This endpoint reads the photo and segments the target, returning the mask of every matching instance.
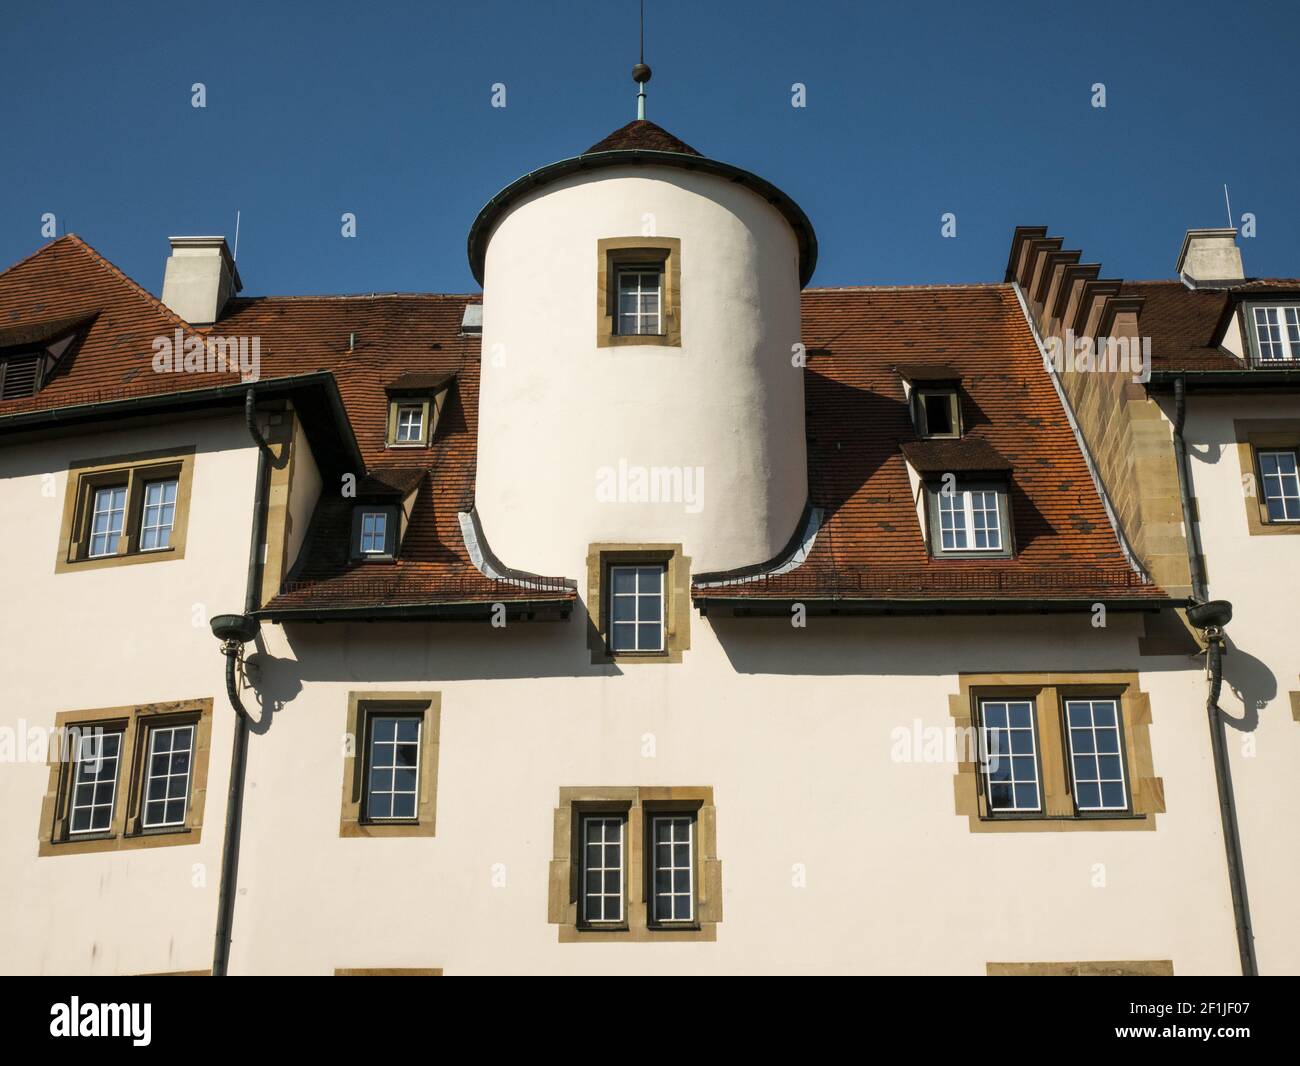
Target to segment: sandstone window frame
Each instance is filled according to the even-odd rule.
[[[1062,672],[1052,673],[960,674],[958,693],[949,697],[949,712],[958,736],[965,735],[977,741],[960,751],[954,782],[955,813],[967,818],[971,832],[1156,831],[1156,815],[1166,812],[1163,781],[1155,775],[1150,738],[1151,712],[1149,696],[1140,689],[1139,675],[1131,672]],[[1031,696],[1035,702],[1042,812],[1008,815],[989,811],[979,762],[980,700],[1005,696],[1023,699]],[[1080,810],[1075,798],[1065,711],[1067,699],[1115,699],[1121,723],[1121,746],[1128,810]]]
[[[436,837],[438,760],[440,737],[441,693],[411,691],[351,691],[348,696],[339,836],[343,838],[378,837]],[[416,814],[415,820],[367,820],[364,809],[369,763],[370,721],[372,717],[396,715],[421,718]]]
[[[1120,961],[1035,962],[986,962],[986,976],[1174,976],[1173,960],[1124,960]]]
[[[70,461],[68,467],[55,573],[64,573],[105,567],[183,559],[185,555],[196,447],[189,446]],[[91,519],[97,489],[121,486],[126,490],[125,514],[117,551],[111,555],[89,556]],[[152,482],[175,480],[177,484],[172,525],[167,547],[142,549],[139,545],[143,520],[146,488]]]
[[[690,646],[690,625],[692,606],[690,596],[690,558],[683,554],[682,545],[662,543],[624,544],[589,544],[587,559],[588,648],[592,652],[592,664],[618,665],[679,663]],[[614,651],[611,639],[612,569],[621,566],[657,566],[664,566],[662,611],[663,621],[663,648],[658,651]]]
[[[666,942],[715,942],[718,924],[722,921],[721,863],[717,855],[716,813],[712,787],[618,786],[562,787],[554,814],[554,839],[548,891],[548,923],[558,926],[558,943]],[[624,922],[612,929],[608,924],[586,923],[582,911],[582,827],[584,816],[624,816]],[[651,825],[655,816],[688,815],[694,818],[693,885],[694,913],[691,922],[655,923],[651,909]]]
[[[1300,521],[1272,520],[1268,514],[1267,501],[1263,492],[1263,477],[1259,461],[1259,452],[1276,451],[1294,451],[1300,461],[1300,419],[1235,419],[1233,424],[1243,488],[1242,495],[1249,536],[1300,535]],[[1252,488],[1253,495],[1247,494],[1246,487]]]
[[[681,238],[638,236],[603,238],[597,240],[596,308],[596,344],[597,348],[643,345],[681,348]],[[626,334],[618,332],[618,278],[620,271],[638,268],[660,271],[660,334]]]
[[[213,703],[211,697],[170,702],[60,712],[55,715],[55,728],[48,755],[49,775],[41,812],[38,853],[39,857],[111,851],[135,848],[197,844],[201,841],[208,777]],[[77,760],[62,758],[70,730],[100,728],[122,732],[110,828],[101,833],[71,834],[69,825]],[[144,805],[150,741],[155,729],[191,724],[194,728],[189,764],[185,817],[180,825],[144,826]]]

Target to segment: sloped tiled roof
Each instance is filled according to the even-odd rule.
[[[701,153],[655,123],[641,119],[630,122],[616,130],[586,150],[585,155],[601,152],[620,150],[643,150],[675,153],[700,157]]]
[[[919,598],[994,598],[1161,597],[1126,563],[1010,286],[811,289],[803,293],[803,336],[811,354],[806,380],[810,502],[826,516],[807,562],[783,576],[694,590],[699,597],[808,595]],[[364,491],[405,495],[418,488],[400,558],[394,564],[356,564],[348,558],[351,504],[326,488],[309,530],[302,560],[267,609],[281,612],[513,601],[570,601],[575,593],[555,578],[534,587],[486,577],[469,558],[458,516],[474,506],[480,338],[459,333],[463,308],[479,296],[416,294],[331,297],[257,297],[232,299],[213,333],[260,338],[263,378],[322,370],[334,376],[367,469],[357,472]],[[169,375],[150,372],[151,338],[189,327],[80,241],[67,236],[0,276],[0,325],[100,312],[70,366],[35,398],[0,403],[0,416],[31,408],[202,387],[204,379],[238,380],[229,375]],[[1016,554],[1012,559],[931,560],[919,527],[901,445],[915,439],[898,371],[899,365],[959,370],[967,447],[999,455],[1012,466],[1011,497]],[[386,449],[387,388],[410,375],[455,379],[430,450]]]
[[[802,336],[811,353],[806,381],[810,501],[826,515],[805,563],[785,573],[749,580],[710,575],[714,583],[694,587],[697,599],[767,598],[1048,600],[1158,598],[1166,595],[1133,570],[1121,549],[1010,285],[940,287],[812,289],[804,292]],[[971,443],[1004,457],[1011,466],[1010,495],[1015,556],[1007,559],[931,559],[919,523],[901,443],[916,440],[902,385],[894,367],[900,363],[959,367],[962,378],[962,421]]]

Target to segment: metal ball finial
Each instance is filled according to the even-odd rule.
[[[649,81],[652,76],[651,68],[643,62],[636,63],[632,70],[632,79],[639,84],[643,84]]]

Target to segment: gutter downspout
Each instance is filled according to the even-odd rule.
[[[1208,625],[1203,631],[1207,644],[1207,668],[1208,692],[1206,706],[1223,836],[1242,976],[1258,976],[1236,807],[1222,713],[1218,703],[1222,685],[1222,661],[1224,639],[1221,627]],[[1194,520],[1191,493],[1191,475],[1186,444],[1183,434],[1187,412],[1185,378],[1181,375],[1174,381],[1175,413],[1173,429],[1181,502],[1186,530],[1193,599],[1203,604],[1208,598],[1199,528]]]
[[[1207,670],[1209,689],[1206,705],[1210,729],[1216,780],[1242,976],[1259,976],[1246,887],[1240,838],[1221,710],[1218,705],[1222,681],[1222,655],[1224,639],[1221,630],[1210,628],[1205,631],[1208,642]]]
[[[224,645],[227,694],[236,715],[227,803],[212,975],[227,976],[233,924],[250,719],[239,695],[237,673],[238,659],[242,645],[228,640]],[[244,614],[250,616],[259,607],[262,550],[266,513],[266,500],[269,469],[275,457],[256,424],[256,391],[250,387],[245,397],[245,419],[248,432],[259,449],[251,537],[244,606]]]

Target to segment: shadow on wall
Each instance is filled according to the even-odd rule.
[[[1241,717],[1235,717],[1220,705],[1223,719],[1226,725],[1241,732],[1254,732],[1258,727],[1262,710],[1278,696],[1278,686],[1276,677],[1264,662],[1246,652],[1228,639],[1226,652],[1223,658],[1223,679],[1226,686],[1240,702],[1242,710]]]

